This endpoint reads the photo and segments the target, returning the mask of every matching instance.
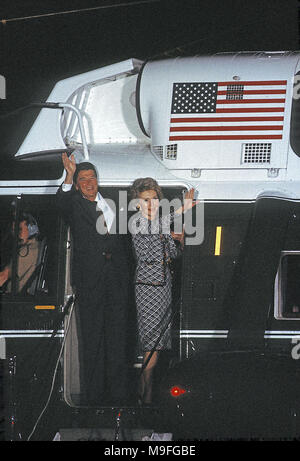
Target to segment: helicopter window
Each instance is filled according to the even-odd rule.
[[[294,89],[292,105],[291,116],[290,140],[290,143],[293,150],[299,157],[300,155],[300,137],[299,133],[300,119],[300,71],[295,76],[294,85]]]
[[[61,223],[56,211],[53,196],[23,196],[18,198],[10,197],[1,199],[1,212],[0,219],[1,229],[0,240],[1,248],[0,287],[2,295],[13,297],[29,297],[38,296],[43,299],[56,296],[60,285],[58,278],[58,264],[60,251],[60,229]]]
[[[295,252],[282,255],[275,286],[277,288],[275,292],[275,317],[280,319],[291,319],[300,318],[300,286],[299,282],[300,276],[300,253]]]
[[[0,207],[0,243],[1,247],[0,256],[0,286],[5,278],[4,270],[9,264],[11,259],[13,244],[12,222],[13,220],[12,209],[10,205],[13,200],[13,197],[6,197],[0,199],[1,206]]]

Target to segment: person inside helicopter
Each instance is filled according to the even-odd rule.
[[[30,213],[22,213],[19,222],[19,230],[17,250],[16,288],[17,294],[25,294],[34,295],[38,285],[41,281],[41,275],[45,266],[47,245],[45,239],[41,241],[39,229],[36,219]],[[12,289],[12,259],[0,272],[0,286],[2,293],[10,293]],[[13,222],[12,230],[14,230],[14,224]]]

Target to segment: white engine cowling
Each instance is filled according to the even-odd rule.
[[[299,54],[292,52],[244,52],[233,54],[225,53],[208,56],[170,59],[145,63],[141,70],[137,86],[137,106],[139,122],[144,134],[150,137],[153,152],[159,155],[168,169],[232,169],[286,169],[289,147],[290,119],[293,89],[293,83],[299,60]]]

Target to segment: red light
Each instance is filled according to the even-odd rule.
[[[178,386],[173,386],[170,391],[170,392],[172,396],[173,397],[177,397],[186,393],[186,390]]]

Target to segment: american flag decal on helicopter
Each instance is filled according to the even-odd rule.
[[[204,82],[174,83],[173,87],[169,141],[208,140],[238,140],[261,139],[267,140],[276,139],[282,139],[285,100],[287,80],[273,80],[269,81],[212,82]]]

